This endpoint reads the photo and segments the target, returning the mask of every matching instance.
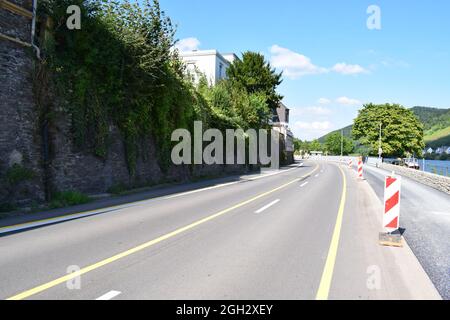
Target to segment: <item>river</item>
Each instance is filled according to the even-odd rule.
[[[425,160],[425,171],[437,174],[446,176],[450,176],[450,161],[448,160]],[[421,170],[423,170],[424,162],[423,160],[419,160],[419,162]]]

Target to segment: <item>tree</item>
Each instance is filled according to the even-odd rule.
[[[295,152],[300,152],[301,149],[302,151],[302,141],[300,139],[296,138],[295,137],[293,141],[294,145],[294,148]]]
[[[315,140],[314,140],[310,143],[309,148],[310,151],[323,151],[323,146],[317,139]]]
[[[277,87],[282,83],[282,73],[277,73],[275,69],[272,68],[269,62],[266,62],[263,55],[255,52],[247,52],[243,53],[242,60],[236,59],[227,70],[227,74],[230,81],[243,87],[250,94],[261,93],[266,96],[268,106],[272,112],[275,112],[279,103],[283,97],[276,92]]]
[[[370,155],[378,155],[380,122],[382,126],[382,147],[384,156],[395,156],[399,157],[411,154],[420,154],[425,146],[423,136],[423,126],[411,110],[397,104],[392,104],[375,105],[371,103],[365,105],[359,112],[358,117],[355,119],[352,131],[354,139],[358,139],[364,145],[370,148]]]
[[[340,133],[336,132],[327,136],[325,144],[326,148],[328,152],[334,155],[340,155],[341,153],[341,143],[343,140],[343,154],[346,155],[350,154],[354,149],[354,144],[352,140],[344,136],[342,141],[342,136]]]

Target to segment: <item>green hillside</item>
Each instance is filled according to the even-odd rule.
[[[450,146],[450,109],[442,109],[426,107],[415,107],[411,109],[424,126],[424,136],[427,147],[437,148],[443,146]],[[344,136],[351,137],[352,125],[332,132],[318,139],[321,144],[325,142],[327,137],[332,134],[344,130]]]
[[[450,109],[442,109],[422,107],[413,107],[412,110],[424,125],[424,136],[426,144],[429,147],[435,148],[443,146],[450,146]]]
[[[317,140],[321,143],[325,143],[327,137],[335,133],[341,133],[342,130],[345,137],[351,138],[352,136],[352,125],[346,127],[345,128],[341,129],[331,132]]]

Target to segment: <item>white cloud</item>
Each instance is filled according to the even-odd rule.
[[[331,123],[328,121],[318,122],[320,121],[310,122],[306,122],[298,121],[296,122],[295,122],[294,126],[299,129],[316,130],[326,130],[331,128]]]
[[[330,100],[326,98],[321,98],[319,99],[318,99],[317,103],[321,105],[326,105],[331,103],[331,100]]]
[[[348,64],[344,62],[335,64],[333,67],[329,68],[318,66],[312,63],[311,59],[309,57],[274,44],[270,49],[271,58],[270,62],[274,67],[283,71],[285,76],[291,79],[296,79],[306,75],[322,74],[331,72],[335,72],[344,75],[354,75],[364,73],[370,73],[368,70],[357,64]]]
[[[356,99],[354,99],[343,96],[336,99],[336,102],[342,105],[354,106],[355,105],[362,105],[362,102]]]
[[[298,121],[293,124],[292,128],[295,136],[301,139],[310,141],[319,138],[323,136],[332,130],[333,126],[330,121],[316,121],[310,122]]]
[[[320,115],[318,116],[325,115],[329,115],[333,112],[329,109],[324,107],[318,106],[311,106],[309,107],[302,107],[292,108],[291,111],[291,115],[294,116],[313,115]]]
[[[345,75],[353,75],[363,73],[368,73],[368,70],[364,69],[362,66],[358,65],[353,65],[345,63],[336,63],[331,69],[332,71]]]
[[[284,70],[284,75],[292,79],[296,79],[300,77],[305,75],[325,73],[329,71],[325,68],[314,65],[311,61],[311,59],[303,55],[277,45],[273,45],[270,49],[271,57],[271,64],[276,68]]]
[[[200,42],[197,38],[191,37],[189,38],[187,38],[179,40],[176,44],[175,47],[177,49],[181,52],[198,50],[199,47],[201,43]]]

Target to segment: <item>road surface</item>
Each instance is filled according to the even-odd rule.
[[[154,199],[108,209],[104,213],[48,225],[45,221],[35,228],[11,227],[16,233],[5,233],[8,229],[0,229],[0,295],[2,299],[241,299],[441,299],[435,288],[408,246],[399,249],[379,246],[377,241],[381,223],[381,203],[366,182],[357,181],[355,174],[347,168],[331,163],[311,161],[258,179],[247,179],[194,191],[181,193],[175,188],[171,194]]]

